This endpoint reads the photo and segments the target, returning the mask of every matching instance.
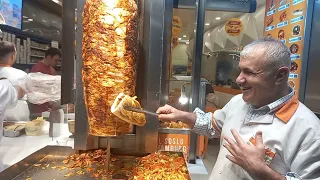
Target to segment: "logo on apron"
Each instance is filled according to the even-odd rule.
[[[265,147],[265,158],[264,156],[265,161],[268,166],[272,163],[271,162],[275,156],[276,152],[273,150],[267,147]],[[251,137],[248,143],[248,144],[252,146],[256,146],[256,141],[254,137]]]

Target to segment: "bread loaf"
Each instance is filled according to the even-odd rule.
[[[89,125],[89,134],[97,136],[114,136],[130,132],[130,124],[121,120],[111,113],[111,107],[118,94],[122,92],[130,96],[134,96],[135,92],[135,79],[136,81],[135,65],[137,57],[137,31],[138,11],[137,6],[134,0],[87,0],[84,8],[83,17],[83,31],[82,54],[83,63],[82,70],[82,74],[85,102],[87,109]]]

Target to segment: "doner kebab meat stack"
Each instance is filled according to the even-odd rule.
[[[135,95],[136,78],[135,65],[138,53],[137,50],[138,45],[137,36],[138,10],[134,0],[87,0],[84,8],[83,19],[83,31],[82,54],[83,63],[82,72],[84,92],[84,97],[88,113],[89,129],[89,134],[97,136],[114,136],[130,132],[130,124],[111,113],[111,107],[119,94],[123,92],[126,95],[131,97]]]

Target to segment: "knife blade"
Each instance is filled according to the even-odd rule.
[[[124,109],[130,111],[134,112],[143,113],[149,115],[158,117],[159,114],[146,110],[133,107],[129,106],[124,106]]]

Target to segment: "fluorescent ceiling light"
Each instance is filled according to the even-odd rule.
[[[208,33],[208,37],[209,36],[212,34]]]
[[[207,26],[208,26],[211,24],[209,23],[204,24]]]
[[[218,20],[221,20],[221,17],[217,17],[214,19]]]
[[[32,19],[28,19],[29,22],[30,20],[30,22],[34,20]]]
[[[59,0],[52,0],[53,2],[61,6],[62,4],[63,3]]]
[[[178,40],[181,40],[181,38],[178,38]]]
[[[188,36],[184,35],[183,35],[184,38]]]
[[[23,16],[23,18],[29,18],[27,16]]]

